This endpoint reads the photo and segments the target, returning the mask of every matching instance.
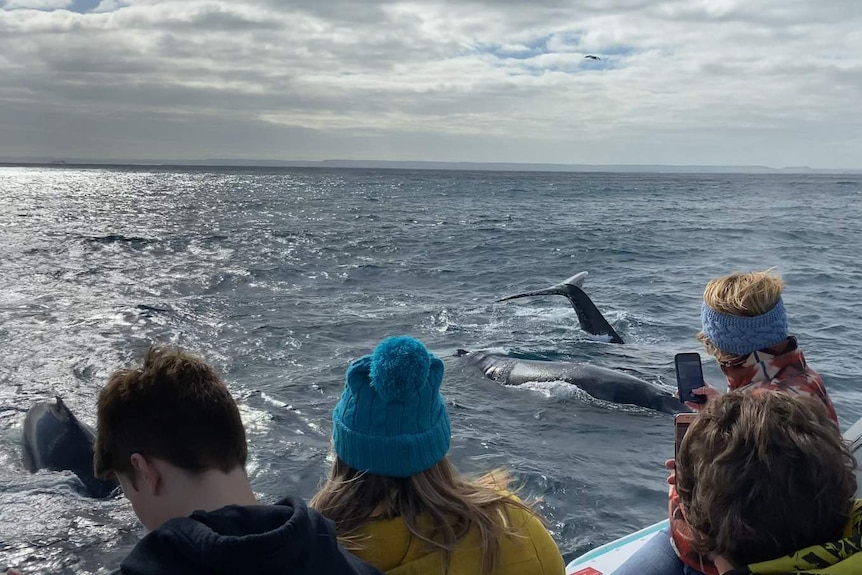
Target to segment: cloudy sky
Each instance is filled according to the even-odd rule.
[[[38,156],[96,159],[249,158],[282,159],[362,159],[576,163],[635,163],[796,166],[862,168],[862,0],[0,0],[0,158]]]

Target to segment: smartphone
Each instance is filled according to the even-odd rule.
[[[697,415],[696,413],[681,413],[676,415],[674,420],[675,426],[675,442],[674,457],[676,458],[683,439],[690,425],[696,419]]]
[[[700,355],[697,353],[681,353],[675,355],[675,364],[679,398],[683,402],[687,401],[695,403],[705,403],[707,398],[702,395],[696,395],[692,394],[692,390],[705,386],[702,370]]]

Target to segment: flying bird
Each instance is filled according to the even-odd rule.
[[[593,55],[587,55],[586,54],[585,59],[589,59],[599,61],[601,60],[601,58],[597,56]]]

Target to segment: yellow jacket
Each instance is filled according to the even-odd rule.
[[[444,573],[443,556],[440,551],[432,549],[423,541],[412,536],[401,518],[372,521],[352,533],[363,548],[357,550],[351,549],[352,553],[389,575],[435,575]],[[520,537],[508,537],[501,541],[500,557],[493,575],[564,575],[565,567],[560,551],[548,531],[535,515],[524,510],[509,508],[509,517],[513,526],[519,527]],[[482,554],[478,530],[472,529],[461,541],[451,555],[448,575],[481,575]]]
[[[799,551],[792,555],[732,570],[726,575],[857,575],[862,573],[862,500],[857,499],[853,505],[850,517],[840,540],[819,545],[815,545]]]

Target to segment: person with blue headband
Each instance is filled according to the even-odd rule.
[[[754,393],[784,392],[797,396],[813,396],[824,403],[829,418],[837,424],[837,415],[819,374],[809,367],[795,336],[789,335],[786,311],[782,297],[784,285],[780,276],[767,271],[736,273],[710,280],[704,290],[701,314],[702,331],[695,336],[717,361],[727,380],[728,392]],[[713,562],[695,551],[693,533],[683,513],[675,486],[674,463],[672,459],[665,463],[671,471],[669,497],[670,530],[655,537],[616,571],[614,575],[719,575]],[[721,395],[720,391],[708,384],[692,393],[707,396],[707,403],[685,403],[695,411],[701,411]]]
[[[444,363],[415,338],[403,336],[384,339],[372,353],[353,362],[347,370],[345,389],[332,414],[334,459],[329,477],[310,505],[335,523],[338,536],[345,547],[383,572],[400,575],[427,574],[470,575],[564,575],[564,563],[557,545],[533,509],[508,491],[509,477],[498,470],[475,480],[460,475],[447,457],[451,438],[450,419],[440,390],[444,372]]]
[[[709,354],[715,357],[727,379],[728,391],[740,391],[753,392],[759,390],[787,391],[798,395],[811,395],[823,401],[831,418],[837,422],[837,415],[819,374],[808,366],[796,337],[788,334],[786,310],[782,299],[783,281],[779,276],[768,271],[737,273],[711,280],[704,291],[701,315],[702,330],[697,336]],[[709,398],[719,392],[708,386],[700,392]],[[689,404],[695,410],[703,409],[703,404]]]

